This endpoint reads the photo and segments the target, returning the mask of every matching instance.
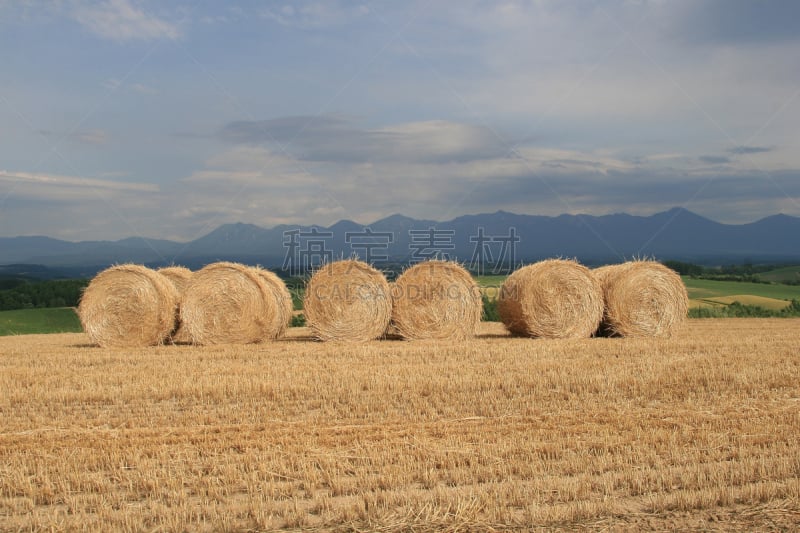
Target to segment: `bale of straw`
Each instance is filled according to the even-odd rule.
[[[159,273],[140,265],[125,264],[112,267],[98,274],[85,289],[78,307],[78,314],[84,330],[93,342],[103,347],[137,347],[159,345],[166,341],[175,328],[179,295],[171,282]]]
[[[603,315],[603,299],[600,284],[589,269],[575,261],[558,259],[551,259],[525,266],[512,273],[502,285],[498,301],[498,312],[503,323],[512,334],[540,338],[584,338],[592,336],[597,330]]]
[[[181,266],[171,266],[157,269],[156,271],[171,281],[178,293],[180,301],[192,276],[192,270]],[[173,343],[188,343],[189,339],[188,335],[182,325],[180,319],[180,314],[178,308],[175,330],[171,335],[171,339]]]
[[[482,309],[482,301],[479,287],[470,274],[462,267],[456,263],[447,261],[433,260],[416,264],[406,270],[397,278],[392,293],[392,322],[398,333],[406,340],[427,339],[444,339],[461,340],[474,336],[481,319]]]
[[[156,270],[159,273],[164,276],[172,282],[179,294],[183,294],[184,290],[192,276],[192,272],[190,269],[180,266],[171,266],[169,267],[163,267]]]
[[[602,267],[593,271],[600,282],[603,290],[605,309],[603,321],[598,334],[608,336],[639,337],[669,337],[683,322],[687,317],[689,302],[687,291],[680,276],[671,269],[655,261],[637,260],[621,264]]]
[[[251,267],[235,263],[220,262],[211,264],[194,273],[181,301],[180,310],[181,321],[192,343],[201,345],[254,343],[276,338],[279,332],[275,315],[282,312],[263,276]]]
[[[291,321],[293,314],[293,309],[292,296],[285,283],[278,275],[271,271],[260,267],[253,267],[253,269],[262,279],[269,289],[275,308],[277,311],[274,315],[274,322],[270,327],[270,331],[275,331],[274,338],[279,338],[284,335]]]
[[[318,340],[328,341],[364,342],[384,336],[391,317],[391,301],[389,285],[383,273],[362,261],[350,259],[337,261],[323,266],[315,272],[307,284],[304,300],[304,311],[307,325]]]

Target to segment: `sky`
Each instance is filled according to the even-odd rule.
[[[345,218],[365,225],[395,213],[436,220],[500,210],[536,215],[629,213],[647,215],[679,206],[724,223],[745,223],[778,213],[800,215],[800,2],[727,0],[489,1],[325,1],[177,2],[134,0],[0,0],[0,236],[45,235],[74,241],[139,236],[189,241],[226,223],[245,222],[267,227],[295,223],[328,225]]]

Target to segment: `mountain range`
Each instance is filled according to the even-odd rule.
[[[439,253],[464,262],[482,260],[486,263],[520,263],[551,257],[575,257],[590,265],[618,261],[636,256],[647,256],[709,264],[744,262],[788,262],[800,260],[800,218],[779,214],[750,223],[737,225],[718,223],[679,207],[648,216],[616,214],[600,216],[580,215],[540,216],[515,214],[503,211],[487,214],[461,216],[449,221],[416,220],[397,214],[365,226],[345,219],[330,226],[280,226],[269,228],[240,223],[223,225],[196,240],[183,242],[132,237],[116,241],[93,241],[71,242],[41,236],[0,238],[0,266],[0,273],[25,269],[74,275],[89,275],[113,263],[133,262],[151,265],[181,264],[194,268],[219,260],[232,260],[274,268],[299,266],[324,255],[330,258],[371,255],[373,262],[387,261],[401,263],[417,260]]]

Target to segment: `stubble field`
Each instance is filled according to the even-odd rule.
[[[480,338],[462,343],[382,341],[353,346],[310,342],[304,328],[292,328],[289,339],[260,345],[211,347],[170,346],[131,350],[108,350],[90,346],[83,333],[0,338],[0,530],[265,530],[274,528],[371,531],[480,530],[523,528],[793,530],[800,524],[800,319],[692,320],[676,337],[668,340],[599,339],[550,341],[509,338],[499,324],[483,324]]]

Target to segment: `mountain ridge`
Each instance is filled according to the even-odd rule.
[[[513,262],[525,262],[553,256],[575,257],[590,264],[623,260],[635,256],[652,256],[662,259],[688,260],[710,264],[714,261],[800,261],[800,218],[780,213],[743,224],[724,224],[678,207],[646,216],[618,213],[602,215],[566,214],[555,216],[516,214],[501,210],[491,213],[459,216],[448,221],[418,220],[396,213],[364,226],[346,218],[328,226],[282,224],[271,228],[240,222],[221,225],[198,238],[187,242],[131,237],[115,241],[101,240],[70,242],[43,236],[0,237],[0,264],[33,264],[57,267],[100,266],[122,262],[135,262],[154,265],[180,263],[201,266],[203,261],[244,259],[271,267],[286,264],[290,253],[303,245],[303,239],[314,240],[332,258],[371,254],[382,260],[405,262],[419,260],[436,252],[464,262],[474,259],[479,247],[496,261],[504,239],[515,240]],[[380,236],[372,236],[363,232],[367,228]]]

